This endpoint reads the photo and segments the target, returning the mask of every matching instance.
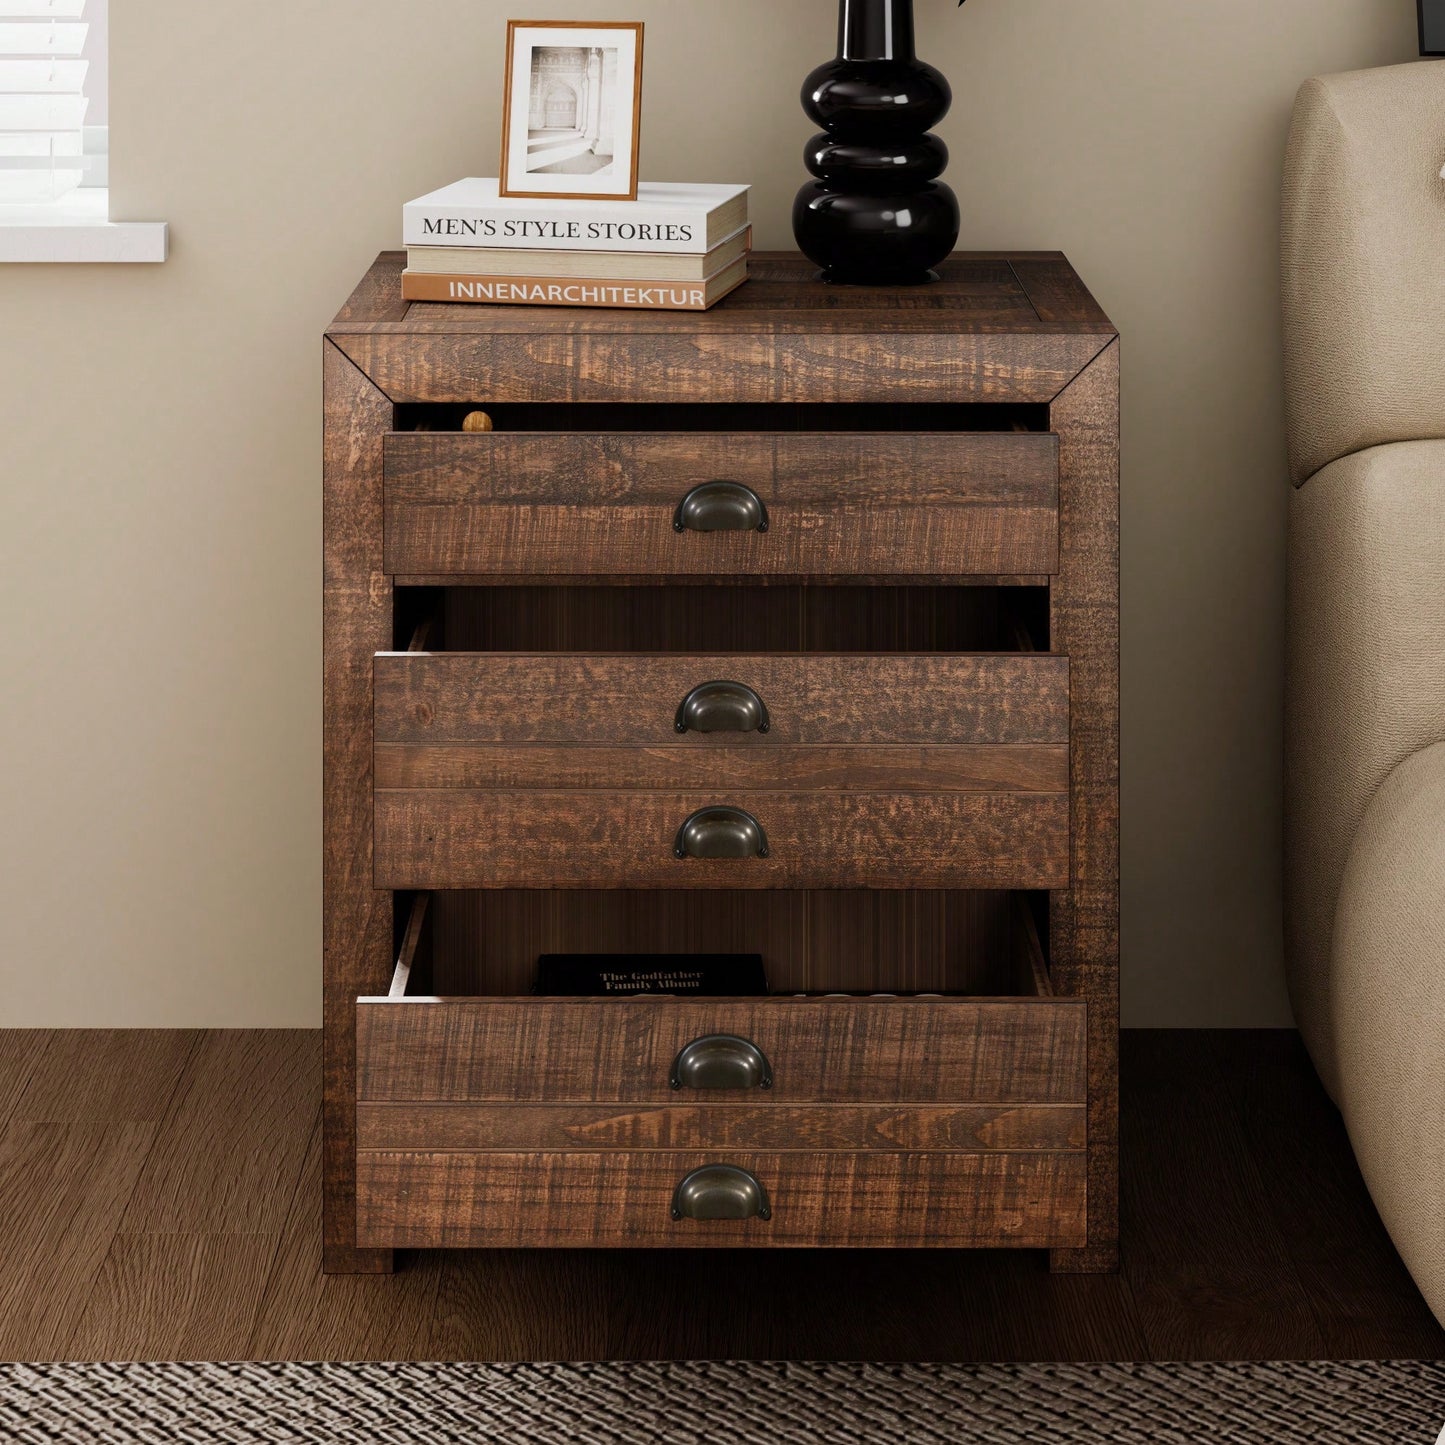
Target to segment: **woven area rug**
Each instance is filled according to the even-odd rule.
[[[1435,1445],[1445,1422],[1445,1365],[1398,1362],[1150,1365],[924,1365],[748,1363],[486,1365],[474,1364],[73,1364],[0,1366],[0,1439],[18,1442],[308,1442],[553,1442],[802,1445],[1045,1442],[1283,1445]]]

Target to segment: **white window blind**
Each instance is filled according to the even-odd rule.
[[[60,199],[81,183],[84,165],[84,130],[88,105],[86,82],[89,63],[83,56],[88,28],[86,17],[87,0],[0,0],[0,203],[36,204]]]

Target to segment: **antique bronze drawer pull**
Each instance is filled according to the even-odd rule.
[[[766,532],[769,526],[768,511],[761,498],[749,488],[739,483],[727,481],[710,481],[697,486],[687,493],[676,509],[673,523],[675,531],[714,532],[724,531],[743,532],[749,531]]]
[[[714,1220],[719,1219],[738,1220],[752,1218],[771,1219],[771,1208],[766,1191],[760,1181],[750,1171],[730,1165],[712,1164],[692,1171],[678,1184],[674,1192],[671,1209],[672,1219]]]
[[[774,1083],[770,1062],[757,1045],[746,1039],[732,1035],[707,1035],[692,1041],[679,1052],[671,1068],[669,1082],[672,1089],[727,1090],[770,1089]]]
[[[679,705],[675,720],[676,731],[680,733],[752,732],[765,733],[770,729],[769,713],[760,696],[751,688],[741,683],[719,680],[702,684],[692,690]]]
[[[767,837],[760,823],[746,811],[728,806],[715,806],[701,809],[693,813],[680,827],[674,843],[675,858],[718,859],[766,858],[769,854]]]

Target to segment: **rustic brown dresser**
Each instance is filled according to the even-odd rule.
[[[399,255],[380,257],[325,336],[325,1258],[329,1271],[386,1271],[399,1247],[1009,1246],[1050,1249],[1056,1270],[1109,1270],[1117,1260],[1117,692],[1118,347],[1116,331],[1060,254],[960,254],[924,289],[828,289],[795,256],[759,255],[749,283],[708,314],[472,307],[401,302]],[[531,992],[540,953],[761,952],[771,993],[750,998],[543,998]],[[482,409],[493,430],[462,429]]]

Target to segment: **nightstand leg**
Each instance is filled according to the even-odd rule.
[[[375,1275],[393,1273],[395,1268],[395,1251],[388,1249],[361,1249],[338,1246],[326,1246],[323,1255],[323,1273],[328,1275],[369,1274]]]
[[[1119,1265],[1119,1248],[1115,1246],[1092,1246],[1076,1249],[1057,1249],[1050,1251],[1050,1272],[1059,1275],[1110,1274],[1118,1271]]]

